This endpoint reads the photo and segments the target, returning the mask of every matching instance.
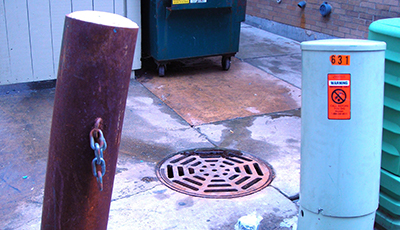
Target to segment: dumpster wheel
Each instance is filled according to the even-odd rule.
[[[166,64],[160,64],[158,68],[159,76],[161,77],[165,76]]]
[[[221,63],[222,65],[223,70],[227,70],[225,71],[229,70],[231,63],[231,57],[229,56],[223,56],[222,59]]]

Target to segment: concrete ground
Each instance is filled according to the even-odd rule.
[[[299,43],[261,30],[243,23],[241,34],[240,51],[233,60],[230,71],[221,71],[219,56],[173,63],[167,69],[165,78],[158,77],[155,69],[145,69],[137,74],[137,80],[131,80],[125,114],[124,125],[114,185],[108,229],[233,229],[240,217],[251,215],[262,217],[259,229],[295,229],[297,220],[300,167],[301,52]],[[0,229],[39,229],[40,225],[45,173],[55,88],[54,82],[0,86],[0,155],[2,159],[0,163]],[[253,155],[269,163],[274,169],[275,177],[270,186],[254,194],[238,198],[226,199],[211,199],[188,196],[170,189],[158,180],[155,173],[155,165],[168,155],[184,150],[203,147],[219,147],[239,150]]]

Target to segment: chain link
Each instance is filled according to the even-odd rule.
[[[103,157],[103,153],[107,147],[106,141],[104,137],[103,133],[100,128],[101,128],[101,122],[102,122],[101,118],[97,118],[95,124],[94,128],[91,131],[89,137],[90,135],[90,146],[94,151],[95,157],[92,161],[92,167],[93,175],[96,177],[100,192],[101,191],[103,190],[103,179],[102,179],[106,171],[106,166],[105,161]],[[100,168],[100,170],[98,170],[98,165]]]

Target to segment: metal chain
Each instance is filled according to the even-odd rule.
[[[103,190],[103,179],[102,179],[106,171],[106,166],[105,161],[103,157],[103,153],[107,146],[103,133],[100,128],[101,128],[102,119],[101,118],[97,118],[95,122],[95,126],[94,127],[91,131],[89,137],[90,135],[90,145],[91,147],[94,151],[95,157],[92,161],[92,167],[93,175],[96,177],[100,192],[101,191]],[[98,171],[97,169],[99,165],[100,169]]]

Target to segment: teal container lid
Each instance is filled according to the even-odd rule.
[[[386,49],[386,43],[384,42],[367,40],[359,39],[323,39],[325,40],[320,40],[306,41],[301,43],[301,49],[307,51],[349,51],[347,52],[356,51],[381,51]]]
[[[400,38],[400,18],[391,18],[387,19],[384,19],[378,20],[370,24],[369,28],[370,32],[387,35],[394,37]]]

